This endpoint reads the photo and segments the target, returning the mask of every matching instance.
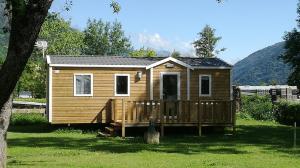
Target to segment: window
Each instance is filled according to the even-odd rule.
[[[93,75],[91,74],[74,74],[74,96],[93,96]]]
[[[128,74],[115,74],[115,96],[130,96],[130,75]]]
[[[211,96],[211,75],[200,75],[199,78],[199,95],[202,96]]]

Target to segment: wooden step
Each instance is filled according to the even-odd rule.
[[[97,137],[110,137],[111,135],[105,132],[103,132],[99,131],[97,135]]]
[[[121,127],[121,124],[119,123],[113,122],[115,123],[110,123],[111,126],[116,127]]]
[[[105,127],[105,131],[109,133],[113,133],[114,132],[114,128],[110,127]]]

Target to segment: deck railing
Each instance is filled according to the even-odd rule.
[[[172,124],[173,123],[196,123],[200,122],[204,124],[220,124],[233,123],[234,118],[233,101],[217,100],[209,100],[189,101],[179,100],[181,101],[151,100],[140,101],[136,100],[114,99],[111,104],[112,104],[112,120],[116,122],[125,121],[125,123],[148,123],[150,119],[154,120],[158,123]]]
[[[188,101],[182,100],[178,101],[156,100],[145,100],[141,101],[137,100],[114,99],[111,101],[112,117],[112,121],[122,124],[122,136],[125,136],[125,127],[130,125],[131,126],[144,126],[148,125],[150,120],[152,120],[159,124],[161,128],[161,134],[163,135],[164,130],[164,126],[176,125],[181,126],[199,126],[199,135],[201,135],[201,126],[218,125],[224,125],[235,126],[235,107],[233,101],[225,100],[210,100]]]

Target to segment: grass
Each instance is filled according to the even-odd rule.
[[[222,168],[263,168],[267,167],[278,168],[292,168],[300,167],[300,148],[292,149],[293,131],[291,127],[279,125],[273,122],[267,122],[248,120],[238,120],[237,134],[233,136],[221,134],[211,134],[201,137],[190,135],[167,136],[161,139],[161,145],[145,145],[140,137],[122,139],[117,137],[113,138],[97,138],[94,133],[82,133],[81,131],[55,130],[46,125],[36,126],[12,126],[8,134],[8,143],[9,147],[8,152],[9,157],[8,162],[8,167],[116,167],[120,168],[125,167],[137,168],[146,167],[176,167],[174,168],[193,167]],[[299,139],[298,144],[300,145]]]
[[[14,101],[18,101],[29,102],[44,103],[46,103],[46,99],[44,98],[39,99],[37,98],[14,98]]]

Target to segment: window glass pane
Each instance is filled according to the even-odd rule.
[[[209,87],[210,81],[209,76],[202,76],[201,79],[201,94],[208,94],[206,95],[210,94],[209,91]]]
[[[117,85],[117,94],[128,94],[128,76],[118,76],[116,77],[117,79],[117,83],[116,81]]]
[[[76,75],[76,94],[91,94],[91,75]]]

